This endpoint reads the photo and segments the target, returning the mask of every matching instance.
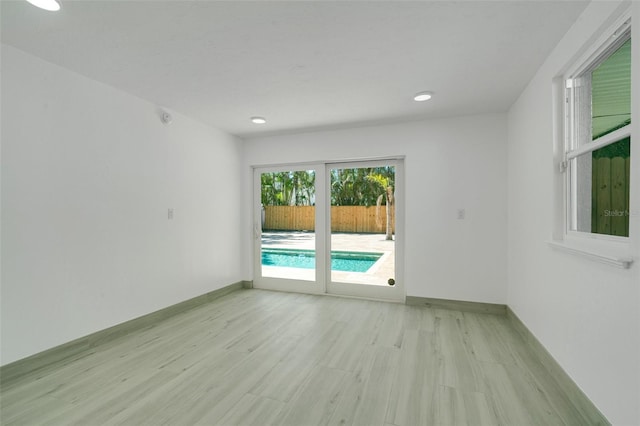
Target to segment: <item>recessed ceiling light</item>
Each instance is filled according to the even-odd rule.
[[[266,119],[262,117],[257,117],[257,116],[255,117],[251,117],[251,121],[255,124],[264,124],[266,123]]]
[[[414,97],[414,100],[420,102],[428,100],[432,98],[433,94],[434,93],[430,92],[424,91],[426,92],[421,92],[417,93]]]
[[[45,10],[52,11],[56,11],[60,10],[60,4],[55,0],[26,0],[30,3],[35,6]]]

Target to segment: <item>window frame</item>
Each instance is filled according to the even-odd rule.
[[[562,119],[563,131],[563,151],[560,169],[563,173],[564,224],[563,228],[565,239],[586,241],[585,240],[628,244],[631,236],[631,229],[628,236],[618,236],[582,231],[572,229],[573,224],[577,221],[577,172],[570,164],[572,160],[589,153],[618,142],[627,137],[633,141],[632,130],[632,122],[626,125],[587,143],[580,145],[577,129],[577,115],[580,111],[579,104],[576,100],[576,90],[575,81],[596,68],[608,58],[619,48],[631,38],[631,12],[627,11],[618,18],[610,28],[581,56],[561,75],[562,83],[563,113]],[[590,118],[589,125],[593,126]]]

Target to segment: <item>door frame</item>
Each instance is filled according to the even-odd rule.
[[[325,249],[324,253],[328,267],[325,273],[326,279],[326,293],[329,294],[379,300],[395,301],[404,303],[406,294],[404,283],[403,264],[404,254],[403,250],[404,238],[404,158],[389,158],[370,160],[361,160],[330,162],[325,163],[325,186],[327,190],[325,195],[330,200],[330,169],[337,168],[362,168],[388,166],[394,166],[395,170],[394,206],[395,210],[394,258],[394,278],[396,283],[393,287],[342,282],[333,282],[330,268],[331,250],[331,202],[325,203]]]
[[[324,255],[319,257],[318,253],[324,253],[324,239],[317,226],[325,222],[324,209],[315,207],[315,256],[316,260],[315,281],[310,281],[262,276],[262,226],[261,181],[260,177],[262,173],[289,171],[310,170],[315,170],[316,207],[325,202],[324,197],[326,191],[324,187],[324,180],[325,167],[324,163],[296,163],[285,165],[253,167],[253,227],[252,231],[254,260],[253,287],[263,289],[314,294],[323,294],[327,291],[325,284],[326,280],[325,273],[326,268]]]
[[[404,220],[405,185],[404,156],[388,156],[375,158],[292,163],[273,165],[260,165],[252,166],[253,180],[252,220],[253,252],[253,288],[312,294],[332,295],[398,302],[404,303],[406,295],[404,275],[404,237],[405,233]],[[330,168],[341,167],[374,167],[378,165],[393,165],[395,169],[395,251],[395,287],[385,286],[332,282],[330,266],[331,258],[331,226],[330,177],[328,172]],[[315,170],[316,190],[315,229],[315,242],[316,258],[315,281],[308,281],[282,278],[262,277],[262,242],[261,174],[270,172],[293,171],[298,170]]]

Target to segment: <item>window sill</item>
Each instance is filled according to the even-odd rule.
[[[608,265],[628,270],[633,262],[633,258],[628,253],[628,245],[617,243],[612,244],[607,242],[600,241],[599,244],[577,240],[572,238],[563,240],[555,240],[547,242],[550,247],[557,250],[587,258]]]

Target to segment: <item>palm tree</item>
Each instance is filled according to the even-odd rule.
[[[389,178],[377,173],[372,173],[367,176],[367,180],[376,184],[380,188],[382,189],[383,193],[378,196],[376,203],[378,210],[379,211],[383,198],[385,199],[386,215],[386,240],[393,240],[393,234],[391,216],[391,206],[394,201],[394,191]]]

